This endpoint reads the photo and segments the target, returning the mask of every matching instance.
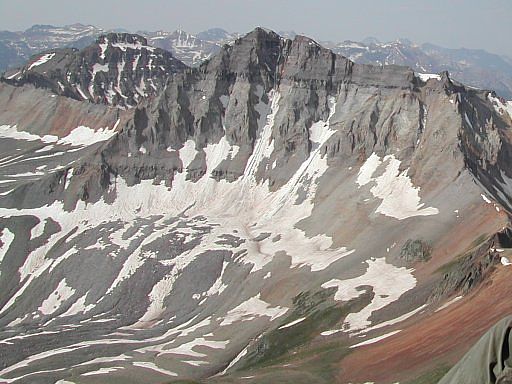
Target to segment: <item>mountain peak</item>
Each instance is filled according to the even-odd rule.
[[[124,33],[115,32],[111,32],[100,36],[96,41],[99,44],[103,44],[109,42],[114,44],[118,43],[135,44],[139,44],[144,46],[148,45],[147,39],[140,35],[136,34]]]
[[[275,39],[279,39],[280,37],[277,33],[270,29],[258,26],[254,29],[241,38],[241,39],[248,40],[260,40]]]
[[[232,36],[230,33],[225,30],[221,28],[211,28],[209,29],[201,32],[196,35],[199,39],[218,42],[225,41],[231,38]]]

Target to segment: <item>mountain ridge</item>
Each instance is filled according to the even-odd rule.
[[[421,73],[437,73],[447,70],[458,80],[476,87],[496,90],[502,97],[512,99],[512,64],[505,57],[479,50],[442,48],[432,44],[415,44],[406,39],[400,39],[394,42],[382,43],[374,38],[361,43],[347,41],[340,43],[320,41],[321,44],[357,62],[377,65],[390,64],[406,65]],[[181,31],[168,32],[164,31],[140,33],[150,40],[151,45],[170,51],[178,58],[190,66],[196,66],[220,50],[221,46],[234,40],[240,35],[219,29],[197,33],[197,36]],[[0,64],[0,70],[7,69],[7,65],[19,65],[33,54],[59,46],[57,42],[41,46],[41,42],[31,43],[35,48],[28,53],[24,37],[18,37],[19,42],[14,41],[15,36],[24,36],[17,32],[0,32],[0,57],[4,56],[7,64]],[[79,41],[75,42],[71,39],[63,41],[60,46],[73,46],[77,48],[83,48],[101,34],[107,32],[92,26],[85,26],[77,24],[67,32],[70,37],[77,33],[84,35]],[[41,29],[41,33],[47,33],[49,41],[55,40],[52,34],[57,27],[47,26]],[[292,31],[285,31],[282,35],[289,38],[297,34]],[[17,51],[22,53],[22,59],[16,59]]]

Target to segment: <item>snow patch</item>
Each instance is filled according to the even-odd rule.
[[[121,49],[124,53],[127,49],[138,50],[145,49],[152,52],[156,49],[155,48],[150,46],[144,45],[140,42],[135,42],[137,43],[113,43],[112,46],[113,47]]]
[[[366,261],[368,268],[364,274],[355,278],[344,280],[334,279],[322,284],[322,288],[328,288],[335,287],[337,290],[335,294],[334,299],[338,301],[347,301],[357,298],[363,294],[364,290],[358,290],[359,287],[366,286],[371,286],[374,294],[372,301],[358,313],[350,313],[345,320],[345,324],[349,331],[356,331],[369,327],[371,323],[369,319],[373,312],[377,311],[396,301],[406,292],[414,288],[416,284],[416,280],[412,273],[412,269],[408,269],[404,267],[396,267],[386,262],[385,258]]]
[[[68,299],[74,294],[75,290],[67,285],[65,277],[59,284],[55,291],[51,293],[49,297],[45,300],[43,302],[39,308],[39,311],[45,315],[49,315],[53,313],[58,310],[62,303]]]
[[[489,204],[492,203],[491,201],[486,195],[482,194],[481,195],[482,199],[487,203]]]
[[[445,303],[441,306],[434,311],[437,312],[438,312],[446,308],[456,302],[462,299],[464,297],[461,295],[459,296],[457,296]]]
[[[0,242],[1,240],[2,245],[0,248],[0,262],[1,264],[3,260],[5,256],[5,255],[9,249],[11,244],[15,237],[15,236],[8,228],[4,228],[0,237]]]
[[[396,330],[374,338],[369,339],[354,345],[350,346],[350,348],[354,348],[366,345],[372,344],[392,336],[402,331],[400,330]]]
[[[195,351],[194,348],[200,346],[209,348],[214,349],[224,349],[230,341],[223,341],[207,340],[203,337],[199,337],[191,341],[170,349],[166,349],[161,351],[159,355],[172,354],[176,354],[189,356],[194,357],[204,357],[208,356],[204,353]]]
[[[37,238],[43,234],[46,223],[45,221],[40,221],[31,229],[31,233],[30,235],[31,239],[33,239]]]
[[[179,156],[182,161],[183,167],[183,169],[189,168],[188,167],[195,157],[197,153],[197,151],[195,147],[195,142],[192,140],[187,140],[179,151]]]
[[[512,101],[502,101],[500,98],[492,96],[491,92],[488,95],[489,102],[490,101],[497,112],[502,115],[507,114],[508,114],[511,119],[512,117]]]
[[[408,170],[400,171],[399,169],[401,161],[396,159],[394,155],[386,155],[382,162],[377,155],[372,154],[361,168],[356,182],[360,187],[372,182],[376,183],[370,190],[373,196],[383,200],[375,212],[400,220],[411,217],[437,215],[439,212],[438,208],[430,207],[423,208],[424,203],[420,203],[420,187],[414,187],[408,175]],[[384,173],[380,176],[376,178],[371,177],[379,167],[387,163]]]
[[[101,128],[95,131],[89,127],[83,126],[79,126],[71,131],[68,135],[62,138],[58,142],[61,144],[68,144],[74,146],[86,146],[90,145],[107,140],[114,136],[116,133],[115,129]]]
[[[228,312],[220,324],[222,326],[230,325],[238,321],[248,321],[263,316],[270,317],[270,322],[288,312],[288,308],[280,307],[279,306],[273,307],[268,303],[260,299],[260,293],[257,296],[253,297],[242,303]]]
[[[106,367],[96,370],[92,371],[85,373],[84,372],[81,376],[103,375],[106,374],[120,370],[125,369],[122,367]]]
[[[300,318],[295,320],[291,322],[279,327],[278,329],[285,329],[293,326],[305,320],[306,318],[307,317],[302,317]]]
[[[431,79],[434,79],[439,81],[441,80],[441,76],[438,74],[419,73],[418,73],[417,72],[418,77],[424,82],[426,82]]]
[[[51,135],[40,136],[24,131],[18,131],[16,125],[12,126],[8,125],[0,125],[0,138],[6,138],[19,140],[32,141],[40,140],[46,143],[54,143],[58,141],[58,137]]]
[[[382,163],[379,156],[374,153],[373,152],[370,156],[361,167],[358,173],[358,176],[356,182],[359,187],[363,186],[367,184],[374,179],[372,177],[376,170]]]
[[[38,66],[39,66],[47,62],[52,59],[55,55],[55,53],[47,53],[49,54],[45,54],[40,57],[28,67],[28,70],[30,70],[35,67]]]
[[[133,362],[132,364],[137,367],[140,367],[152,370],[159,373],[169,376],[178,376],[177,374],[171,371],[158,367],[155,363],[149,362]]]

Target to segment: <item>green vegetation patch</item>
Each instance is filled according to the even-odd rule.
[[[305,317],[305,319],[287,328],[277,328],[261,336],[257,342],[249,349],[243,369],[263,367],[314,355],[322,352],[322,348],[327,348],[332,354],[332,346],[324,346],[317,348],[298,348],[306,346],[323,331],[333,328],[351,312],[357,312],[369,304],[373,296],[372,292],[364,292],[361,296],[342,305],[336,304],[331,300],[332,290],[323,290],[312,294],[308,292],[299,294],[294,300],[293,312],[285,320],[282,324],[288,324],[298,319]]]
[[[446,365],[442,365],[434,369],[423,374],[417,378],[410,381],[405,382],[404,384],[437,384],[444,375],[449,371],[450,367]]]

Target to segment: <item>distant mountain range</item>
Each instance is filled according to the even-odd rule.
[[[512,59],[479,49],[449,49],[430,44],[418,45],[406,39],[402,39],[392,42],[380,42],[377,38],[371,37],[358,42],[348,40],[343,42],[319,41],[320,44],[358,63],[380,65],[402,65],[409,66],[417,73],[438,73],[447,70],[453,78],[475,87],[495,90],[499,95],[512,100]],[[22,32],[0,31],[0,71],[25,64],[31,56],[49,49],[70,47],[83,48],[93,43],[97,37],[108,32],[118,32],[122,30],[108,31],[90,25],[75,24],[62,27],[47,25],[36,25]],[[218,53],[223,45],[234,41],[240,34],[228,32],[220,28],[213,28],[193,35],[182,30],[170,31],[140,31],[136,33],[146,38],[151,46],[167,50],[188,66],[196,66]],[[292,38],[297,34],[292,31],[283,31],[278,33],[283,37]]]
[[[62,27],[57,27],[49,25],[35,25],[25,31],[18,32],[0,31],[0,71],[23,65],[31,56],[47,50],[58,48],[83,48],[93,43],[99,36],[112,32],[129,32],[121,29],[111,30],[106,30],[90,25],[74,24]],[[200,33],[195,36],[180,30],[172,31],[138,31],[137,34],[145,37],[152,46],[170,51],[178,58],[189,66],[196,66],[220,50],[223,44],[234,41],[239,35],[229,33],[219,28],[214,28]]]
[[[139,34],[146,37],[150,45],[172,52],[174,56],[190,66],[195,66],[210,58],[216,53],[220,51],[221,47],[225,44],[233,42],[240,35],[229,33],[219,28],[215,28],[200,33],[196,35],[192,35],[182,30],[177,30],[172,32],[162,31],[153,32],[143,31],[136,32]]]

